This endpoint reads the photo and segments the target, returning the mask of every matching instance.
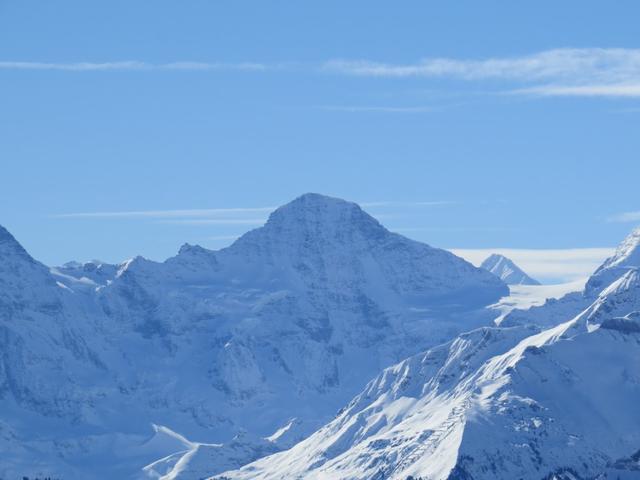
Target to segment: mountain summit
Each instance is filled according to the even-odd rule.
[[[510,259],[500,254],[492,254],[482,262],[481,267],[495,275],[509,285],[540,285],[540,282],[530,277]]]
[[[317,194],[310,193],[301,196],[273,212],[264,226],[246,233],[231,246],[216,253],[217,261],[236,269],[240,263],[253,269],[250,280],[269,270],[272,278],[316,288],[322,285],[327,288],[367,295],[374,292],[389,299],[396,295],[410,295],[414,302],[430,301],[432,309],[435,301],[469,307],[484,305],[507,294],[507,290],[501,281],[447,251],[414,241],[388,230],[354,203]]]

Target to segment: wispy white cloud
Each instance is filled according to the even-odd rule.
[[[628,212],[625,212],[617,214],[611,216],[606,219],[610,222],[623,223],[629,223],[640,222],[640,211],[632,211]]]
[[[526,272],[535,278],[547,282],[568,282],[587,277],[608,257],[614,253],[615,248],[586,248],[564,249],[524,249],[491,248],[487,249],[450,249],[453,253],[467,260],[477,266],[492,253],[498,253],[506,256],[511,259]]]
[[[554,49],[518,57],[493,58],[477,60],[472,59],[428,58],[414,64],[392,64],[361,61],[332,60],[324,64],[324,70],[355,75],[397,77],[419,76],[424,77],[457,77],[467,79],[485,79],[490,78],[505,79],[550,80],[584,78],[607,80],[635,79],[640,71],[640,49],[612,49],[592,48],[590,49]]]
[[[178,225],[193,225],[195,226],[200,225],[204,226],[211,225],[261,225],[265,223],[267,219],[266,217],[262,218],[215,218],[191,219],[161,220],[162,223]]]
[[[0,61],[0,70],[52,70],[76,72],[103,71],[223,71],[258,72],[267,70],[325,72],[357,76],[403,78],[409,77],[432,78],[450,78],[470,81],[495,80],[519,83],[525,87],[506,89],[511,93],[543,96],[640,97],[640,49],[614,48],[563,48],[543,51],[527,55],[476,59],[432,57],[413,63],[388,63],[365,60],[331,60],[320,64],[288,63],[178,61],[161,63],[133,60],[105,62],[56,62]],[[329,105],[318,107],[327,110],[350,112],[422,113],[433,111],[433,106],[371,106]]]
[[[184,61],[164,63],[152,63],[140,61],[91,62],[58,63],[50,62],[0,61],[0,69],[9,70],[51,70],[80,72],[87,71],[143,71],[162,70],[169,71],[173,70],[224,71],[262,71],[277,67],[274,65],[269,65],[261,63],[246,62],[234,63],[217,63]]]
[[[512,57],[477,59],[430,58],[411,64],[395,64],[374,62],[365,60],[333,60],[325,63],[322,68],[326,72],[360,76],[404,78],[404,77],[455,78],[466,80],[495,80],[514,81],[529,84],[538,84],[528,88],[513,90],[517,93],[550,96],[587,96],[632,97],[640,96],[640,49],[606,48],[571,49],[565,48],[544,51],[529,55]]]
[[[168,218],[191,217],[208,217],[226,215],[231,215],[253,213],[267,213],[273,211],[277,207],[251,207],[247,208],[241,207],[239,208],[225,208],[205,209],[159,210],[125,211],[95,212],[66,213],[52,215],[56,218],[138,218],[142,217],[151,218]]]
[[[566,96],[595,97],[599,96],[608,97],[640,97],[640,81],[636,84],[587,85],[570,86],[562,85],[546,85],[514,90],[510,93],[523,94],[528,94],[542,96]]]
[[[233,225],[244,226],[258,226],[264,224],[270,214],[276,207],[238,207],[236,208],[192,209],[159,210],[121,211],[99,212],[88,212],[68,213],[53,215],[54,218],[80,220],[144,220],[167,224],[191,226],[229,226]]]

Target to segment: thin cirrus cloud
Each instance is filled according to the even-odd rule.
[[[616,97],[640,97],[640,49],[610,48],[593,48],[577,49],[565,48],[549,50],[523,56],[480,59],[428,58],[415,63],[405,64],[382,63],[365,60],[333,60],[325,63],[322,68],[326,72],[358,76],[402,78],[410,77],[433,78],[451,78],[469,81],[496,80],[525,83],[529,87],[512,89],[510,93],[546,96],[593,96]]]
[[[611,216],[606,219],[610,222],[623,223],[631,223],[640,222],[640,211],[632,211],[628,212],[625,212],[617,214]]]
[[[64,213],[51,215],[55,218],[100,219],[151,218],[160,219],[201,218],[206,220],[221,217],[237,216],[247,214],[262,214],[266,215],[279,207],[273,206],[263,206],[259,207],[243,207],[199,209],[142,210],[82,212]],[[426,207],[452,205],[459,202],[447,200],[423,201],[399,201],[386,200],[382,201],[376,201],[360,202],[359,205],[364,208],[387,207]]]
[[[277,66],[260,63],[247,62],[233,63],[218,63],[183,61],[156,64],[147,62],[137,61],[91,62],[57,63],[45,62],[1,61],[0,69],[9,70],[50,70],[82,72],[87,71],[152,71],[156,70],[173,71],[262,71],[275,68]]]
[[[85,62],[58,63],[54,62],[0,61],[0,70],[54,70],[74,72],[105,71],[214,71],[258,72],[270,70],[278,70],[285,73],[293,71],[306,71],[310,73],[330,73],[349,76],[403,78],[445,78],[476,82],[494,80],[515,83],[505,91],[513,94],[537,96],[623,97],[630,98],[640,97],[640,49],[618,48],[561,48],[542,51],[526,55],[475,59],[433,57],[412,63],[386,63],[367,60],[330,60],[320,64],[308,63],[213,62],[183,61],[156,63],[140,61]],[[377,106],[327,105],[319,108],[327,110],[351,112],[420,113],[434,110],[428,106]]]
[[[230,226],[234,225],[257,226],[263,225],[267,221],[269,214],[277,208],[273,206],[265,206],[263,207],[249,207],[198,209],[144,210],[119,211],[77,212],[51,215],[52,218],[62,219],[89,220],[151,220],[157,223],[188,226]],[[361,207],[377,211],[373,214],[380,220],[384,219],[395,218],[398,211],[404,211],[410,214],[416,208],[429,208],[457,204],[458,202],[445,200],[429,201],[385,201],[372,201],[360,203]],[[380,212],[381,208],[385,212]]]
[[[144,219],[166,224],[198,226],[246,225],[250,226],[261,225],[265,223],[269,213],[273,211],[276,207],[251,207],[249,208],[226,208],[204,209],[160,210],[125,211],[68,213],[53,215],[54,218],[65,219],[84,219],[119,220]]]
[[[267,219],[266,217],[262,218],[215,218],[193,219],[187,219],[165,220],[161,221],[162,223],[178,225],[193,225],[195,226],[200,225],[204,226],[209,225],[261,225],[265,223]]]
[[[153,218],[199,217],[253,213],[265,213],[273,211],[276,207],[251,207],[247,208],[227,208],[205,209],[159,210],[125,211],[68,213],[52,215],[56,218],[138,218],[142,217]]]

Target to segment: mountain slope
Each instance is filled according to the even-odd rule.
[[[0,295],[3,360],[0,369],[0,406],[7,414],[0,429],[2,451],[13,451],[11,462],[0,464],[0,476],[63,476],[67,478],[134,478],[144,466],[182,451],[153,440],[152,424],[165,425],[188,439],[197,452],[186,459],[202,459],[210,452],[223,452],[237,467],[309,433],[325,422],[381,368],[471,328],[491,322],[492,313],[483,308],[507,293],[507,287],[498,279],[447,252],[390,233],[355,204],[310,193],[275,211],[265,226],[247,233],[230,247],[216,252],[185,244],[177,255],[160,264],[138,257],[118,266],[69,266],[51,270],[30,258],[11,236],[0,240],[0,279],[6,287]],[[264,445],[254,438],[267,437],[288,424],[287,433]],[[231,440],[241,431],[248,431],[246,448]],[[34,451],[43,464],[33,465]],[[220,464],[221,470],[233,467],[229,462]]]
[[[591,277],[588,282],[585,289],[586,294],[591,296],[596,295],[610,284],[616,279],[621,277],[626,271],[640,266],[640,226],[630,233],[619,246],[613,256],[607,259],[596,271]]]
[[[290,450],[257,461],[239,470],[225,473],[215,478],[252,479],[299,478],[384,479],[404,479],[412,476],[436,480],[471,479],[541,479],[553,478],[590,479],[600,475],[637,475],[635,463],[629,460],[640,450],[640,411],[635,407],[640,396],[640,283],[637,272],[629,272],[611,286],[581,315],[554,328],[532,335],[522,327],[478,330],[385,370],[333,421]]]
[[[605,260],[601,266],[590,276],[581,292],[573,292],[559,299],[550,299],[540,306],[534,306],[528,309],[515,309],[500,318],[500,325],[505,326],[513,325],[532,324],[544,327],[554,326],[576,315],[589,306],[598,296],[602,291],[630,270],[640,268],[640,228],[634,230],[621,242],[613,256]]]
[[[482,268],[492,273],[509,285],[540,285],[540,282],[530,277],[511,260],[503,255],[497,254],[492,254],[482,262],[481,267]]]

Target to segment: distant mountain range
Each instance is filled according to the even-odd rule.
[[[508,294],[507,278],[476,267],[450,253],[391,233],[354,203],[308,193],[273,212],[264,227],[248,232],[228,248],[216,251],[185,244],[177,255],[159,264],[139,257],[114,266],[97,261],[48,268],[35,260],[0,226],[0,444],[0,478],[49,477],[65,479],[129,479],[198,480],[203,478],[282,479],[379,479],[482,480],[486,479],[577,480],[638,477],[640,469],[640,337],[640,231],[634,231],[591,278],[584,291],[504,315],[498,328],[493,304]],[[518,272],[502,260],[497,272]]]

